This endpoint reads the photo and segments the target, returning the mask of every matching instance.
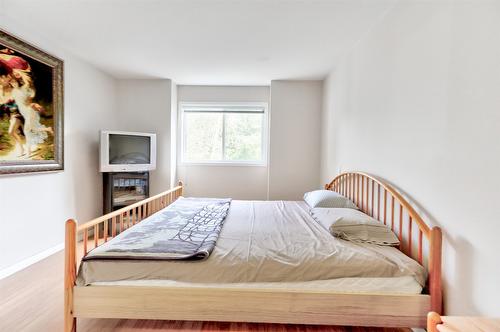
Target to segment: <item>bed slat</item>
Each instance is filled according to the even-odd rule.
[[[88,251],[87,240],[88,242],[88,229],[85,229],[83,235],[83,249],[84,255],[86,255]]]
[[[99,235],[99,225],[94,225],[94,247],[95,249],[98,245]]]
[[[116,228],[117,224],[116,226],[117,221],[116,218],[118,217],[114,216],[113,216],[111,220],[112,220],[112,237],[115,237],[116,235]]]
[[[375,188],[374,183],[375,183],[372,179],[371,181],[371,212],[370,214],[373,218],[374,216],[374,189]]]
[[[366,187],[365,194],[365,213],[368,214],[369,214],[369,179],[366,179],[365,183]]]
[[[399,223],[399,229],[398,236],[400,243],[400,244],[399,248],[404,250],[403,245],[402,247],[403,237],[402,239],[403,233],[403,207],[400,203]]]
[[[108,227],[110,220],[111,219],[109,219],[104,222],[104,242],[107,242],[108,238]]]
[[[360,190],[360,178],[359,174],[356,174],[356,204],[358,204],[359,207],[360,201],[360,196],[359,198]]]
[[[412,218],[413,217],[409,216],[408,231],[408,256],[411,257],[412,257]]]
[[[380,192],[380,188],[381,188],[380,184],[377,183],[377,219],[381,220],[380,219],[380,196],[381,196]]]
[[[384,189],[384,202],[383,200],[384,206],[383,222],[386,226],[387,222],[387,192],[385,188]]]
[[[364,177],[361,177],[360,185],[361,187],[360,193],[361,195],[361,199],[360,206],[362,211],[365,212],[365,208],[364,191]]]
[[[394,204],[395,206],[394,198],[395,197],[391,196],[391,230],[395,231],[394,230]]]
[[[422,230],[419,229],[419,233],[418,256],[418,262],[421,264],[423,264],[422,246],[423,234]]]

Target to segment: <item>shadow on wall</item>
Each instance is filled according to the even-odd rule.
[[[460,293],[461,301],[460,308],[454,310],[453,315],[460,315],[465,314],[469,316],[479,316],[480,314],[474,303],[474,286],[475,282],[472,271],[475,271],[475,251],[473,246],[466,239],[459,237],[453,239],[450,237],[446,240],[454,250],[455,254],[453,286],[446,282],[452,278],[447,278],[445,281],[445,288],[454,293]],[[445,305],[445,311],[447,308]]]
[[[470,316],[480,315],[474,303],[474,279],[472,271],[474,271],[475,256],[473,246],[465,239],[461,237],[453,238],[449,236],[445,229],[442,229],[443,233],[443,257],[442,270],[443,292],[444,303],[443,308],[444,314],[447,314],[449,305],[445,300],[451,298],[447,294],[459,293],[462,300],[460,311],[465,312]],[[389,184],[399,192],[415,209],[426,222],[429,221],[430,225],[441,227],[441,223],[427,210],[422,206],[409,194],[391,182],[383,178],[379,177],[380,179]],[[446,275],[444,268],[446,266],[453,266],[453,275]],[[454,312],[451,314],[462,314],[459,312]],[[453,258],[454,262],[447,261]],[[454,252],[449,252],[451,248]]]

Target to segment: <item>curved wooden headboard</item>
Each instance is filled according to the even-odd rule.
[[[429,227],[405,198],[390,185],[371,175],[360,172],[347,172],[337,176],[330,183],[325,185],[325,189],[334,191],[349,198],[365,213],[389,226],[398,236],[401,243],[399,249],[408,256],[416,260],[422,265],[427,267],[429,274],[427,289],[431,297],[431,310],[442,314],[441,258],[442,246],[442,233],[439,227]]]

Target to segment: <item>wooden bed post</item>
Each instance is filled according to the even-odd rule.
[[[442,296],[441,273],[442,247],[442,230],[438,227],[432,227],[430,234],[430,242],[429,265],[429,291],[431,298],[431,310],[439,314],[442,314]]]
[[[64,332],[76,332],[76,319],[73,315],[73,287],[75,286],[76,276],[76,222],[72,218],[66,221],[65,236],[65,259],[64,302]]]
[[[427,320],[427,332],[438,332],[437,327],[437,325],[442,323],[441,316],[437,313],[432,311],[428,313]]]
[[[182,181],[179,181],[178,184],[178,186],[182,187],[180,189],[179,195],[182,196],[183,194],[183,185]]]

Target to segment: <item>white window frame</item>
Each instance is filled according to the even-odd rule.
[[[179,111],[180,153],[180,165],[194,165],[217,166],[267,166],[268,162],[269,120],[268,107],[268,103],[260,102],[195,102],[180,102],[178,107]],[[185,114],[184,109],[196,107],[219,107],[223,108],[238,107],[257,107],[263,109],[262,145],[261,150],[262,155],[261,160],[255,161],[214,160],[198,161],[190,161],[185,159],[186,138],[185,121]],[[222,142],[223,148],[222,153],[224,157],[225,126],[223,122]]]

